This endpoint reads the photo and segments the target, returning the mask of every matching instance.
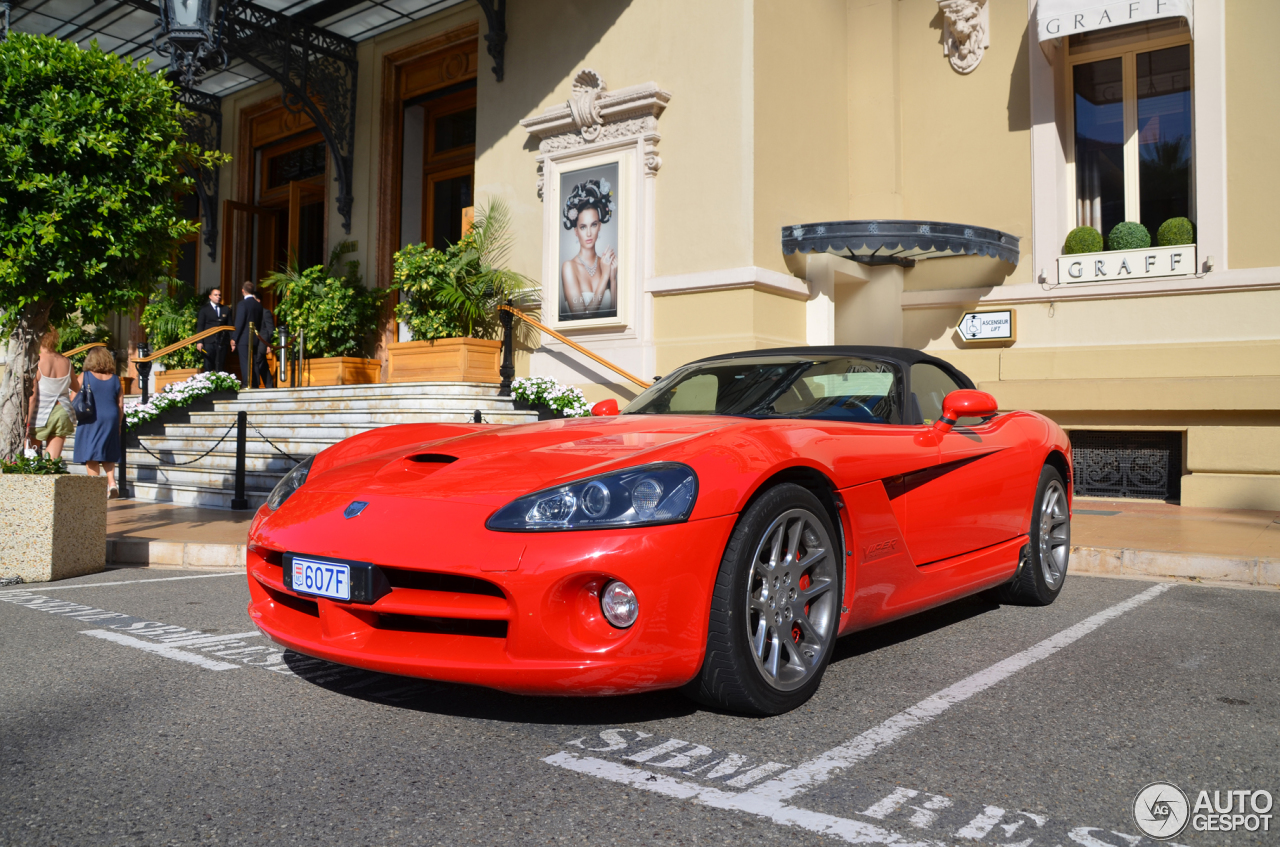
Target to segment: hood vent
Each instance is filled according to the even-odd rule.
[[[448,464],[457,461],[458,457],[437,453],[426,453],[414,455],[407,458],[411,461],[421,463]]]

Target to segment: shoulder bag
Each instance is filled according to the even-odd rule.
[[[96,408],[93,394],[88,384],[89,380],[94,378],[86,371],[82,376],[82,387],[72,403],[72,408],[77,424],[87,424],[96,421]]]

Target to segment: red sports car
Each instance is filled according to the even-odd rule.
[[[1048,605],[1062,589],[1069,555],[1071,450],[1063,430],[1031,412],[997,413],[996,401],[945,361],[899,347],[824,347],[751,351],[697,361],[663,377],[618,414],[510,426],[411,423],[368,431],[327,449],[289,472],[254,518],[248,545],[249,614],[267,637],[302,654],[378,671],[535,694],[604,695],[677,687],[705,703],[745,713],[775,714],[796,708],[815,692],[838,637],[992,588],[1007,602]]]

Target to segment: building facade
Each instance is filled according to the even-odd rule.
[[[470,209],[500,198],[513,211],[517,239],[509,264],[541,285],[541,320],[593,352],[648,380],[699,357],[727,351],[807,344],[898,344],[929,351],[956,364],[1005,408],[1038,409],[1071,430],[1081,470],[1078,492],[1173,499],[1187,506],[1280,509],[1280,259],[1272,251],[1280,168],[1265,146],[1280,113],[1279,60],[1264,38],[1280,21],[1280,4],[1259,0],[712,0],[706,2],[513,0],[495,24],[492,3],[423,1],[416,6],[307,0],[271,6],[272,13],[351,40],[322,46],[347,63],[308,111],[250,65],[209,77],[201,90],[219,95],[220,147],[235,157],[210,184],[219,235],[195,261],[200,287],[265,274],[293,249],[307,265],[350,240],[371,285],[389,285],[394,251],[409,243],[455,241]],[[640,388],[547,336],[539,348],[522,351],[518,369],[580,386],[590,399],[634,397]],[[1151,233],[1152,247],[1065,255],[1066,235],[1086,224],[1106,235],[1121,221],[1140,221]],[[1193,244],[1157,245],[1159,226],[1177,216],[1194,222]],[[400,336],[388,325],[383,348]]]

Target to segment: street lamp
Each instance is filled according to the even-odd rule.
[[[159,25],[161,30],[153,39],[153,47],[159,54],[170,56],[170,71],[180,78],[182,85],[189,88],[194,87],[196,80],[209,69],[226,65],[227,57],[223,41],[223,33],[226,15],[233,10],[236,0],[227,0],[219,10],[217,0],[161,0]]]

